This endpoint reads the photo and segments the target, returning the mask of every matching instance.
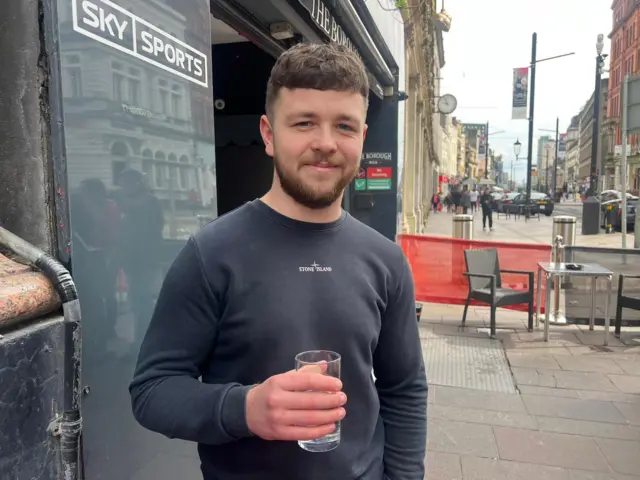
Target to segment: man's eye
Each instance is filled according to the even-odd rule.
[[[299,122],[295,124],[295,126],[302,127],[307,127],[311,125],[311,122],[306,121],[304,122]]]
[[[349,125],[344,124],[340,124],[339,127],[341,129],[349,131],[354,131],[355,129]]]

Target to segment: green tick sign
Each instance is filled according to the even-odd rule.
[[[367,184],[366,185],[367,180],[366,179],[362,179],[358,178],[356,179],[355,180],[355,190],[358,191],[362,191],[366,190]]]
[[[391,179],[367,179],[367,190],[391,190]]]

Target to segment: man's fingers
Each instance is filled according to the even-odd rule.
[[[313,391],[334,392],[342,390],[342,382],[337,378],[317,373],[310,373],[306,371],[299,371],[295,372],[290,372],[279,376],[277,384],[281,388],[288,391]]]
[[[346,394],[342,392],[329,393],[325,392],[296,392],[286,391],[281,393],[277,407],[289,410],[326,410],[340,407],[346,404],[347,400]]]
[[[315,364],[303,365],[297,372],[314,373],[325,374],[327,370],[328,366],[326,362],[322,362]],[[295,372],[297,371],[292,369],[289,373]]]
[[[283,410],[278,416],[278,423],[284,426],[314,427],[314,426],[331,424],[339,421],[344,418],[346,413],[342,407],[329,410]]]
[[[334,432],[336,428],[335,422],[330,424],[311,427],[301,427],[297,426],[283,427],[279,433],[278,439],[284,441],[297,441],[314,440]]]

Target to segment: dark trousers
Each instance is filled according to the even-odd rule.
[[[493,223],[492,218],[492,210],[487,208],[483,208],[482,210],[483,218],[482,222],[483,224],[483,228],[486,228],[487,218],[489,222],[489,228],[492,228]]]

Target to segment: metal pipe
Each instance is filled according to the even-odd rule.
[[[527,218],[529,215],[531,192],[531,175],[532,165],[533,145],[534,123],[534,112],[535,90],[537,46],[537,34],[535,31],[532,35],[532,46],[530,72],[530,85],[529,126],[528,139],[527,162],[526,185],[526,206],[527,210],[526,214]]]
[[[627,246],[627,194],[627,148],[626,148],[628,139],[627,124],[628,85],[629,81],[629,75],[625,73],[622,88],[622,109],[621,116],[622,144],[621,175],[622,180],[621,193],[622,200],[621,205],[621,246],[624,250]]]
[[[555,152],[553,164],[552,190],[552,198],[555,198],[556,194],[557,186],[557,166],[558,162],[559,140],[559,117],[556,118],[555,141]]]
[[[78,480],[80,476],[80,437],[82,429],[82,420],[80,409],[81,387],[80,383],[81,365],[81,312],[76,287],[68,270],[57,260],[18,236],[0,226],[0,243],[18,256],[27,261],[41,271],[53,285],[59,296],[62,303],[65,329],[64,334],[64,347],[65,351],[63,381],[64,388],[62,413],[58,414],[49,427],[49,431],[59,439],[62,476],[65,480]]]
[[[596,81],[593,106],[594,111],[593,116],[593,126],[591,152],[590,177],[590,184],[589,189],[591,192],[591,196],[595,195],[598,185],[598,173],[597,168],[599,137],[599,119],[600,107],[601,85],[601,55],[596,56]]]
[[[553,279],[554,285],[554,309],[552,321],[557,322],[560,317],[560,289],[561,277],[557,276]],[[563,236],[557,235],[554,240],[554,263],[563,263],[564,257],[564,251]]]

